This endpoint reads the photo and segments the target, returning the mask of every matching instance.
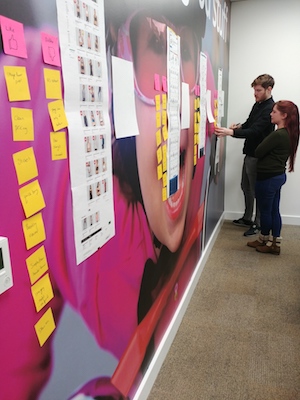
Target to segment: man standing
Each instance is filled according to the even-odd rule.
[[[249,228],[244,234],[246,236],[254,235],[260,231],[260,213],[257,204],[255,208],[255,217],[253,222],[252,217],[253,213],[255,196],[256,166],[257,160],[254,154],[256,148],[268,134],[274,130],[274,126],[271,122],[270,114],[272,110],[274,102],[271,94],[275,83],[273,77],[267,74],[263,74],[258,76],[251,84],[254,90],[254,96],[256,101],[252,108],[248,118],[243,124],[232,124],[229,128],[219,127],[214,128],[216,136],[231,136],[236,138],[245,139],[243,150],[243,154],[245,154],[243,165],[241,183],[241,187],[244,194],[245,204],[245,209],[243,217],[233,221],[235,225]]]

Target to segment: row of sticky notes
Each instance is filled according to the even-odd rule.
[[[166,92],[168,91],[167,84],[167,80],[166,76],[159,77],[161,76],[159,74],[155,74],[154,77],[154,89],[158,91],[162,91]]]
[[[19,194],[26,218],[22,223],[27,251],[45,240],[46,236],[41,210],[46,206],[41,188],[37,179],[38,173],[34,152],[32,146],[13,155],[13,158],[19,185],[27,184],[19,188]],[[49,133],[53,160],[66,158],[66,137],[65,132],[56,132],[61,129],[67,127],[67,121],[62,100],[62,89],[60,71],[44,68],[44,80],[46,99],[58,99],[48,104],[48,109],[54,132]],[[31,291],[37,313],[43,309],[51,300],[54,296],[49,274],[47,260],[44,246],[42,246],[27,258],[26,262],[31,284]],[[27,58],[27,51],[23,24],[0,15],[0,23],[4,53],[21,58]],[[26,68],[21,66],[3,66],[9,101],[27,101],[31,99]],[[34,131],[33,114],[31,109],[12,107],[11,112],[12,128],[14,141],[34,141]],[[53,36],[43,32],[41,35],[42,51],[44,62],[51,65],[57,66],[61,65],[59,53],[58,37]],[[55,329],[55,322],[51,308],[48,309],[34,326],[40,346],[44,344]]]
[[[195,91],[196,97],[194,101],[194,155],[193,153],[194,166],[196,166],[197,165],[198,155],[199,135],[200,129],[199,130],[200,122],[200,98],[198,94],[200,95],[200,89],[199,85],[195,85]]]
[[[41,310],[53,299],[54,295],[48,271],[48,264],[44,246],[42,246],[26,259],[26,263],[31,283],[31,291],[37,313]],[[41,347],[44,344],[55,329],[55,323],[51,307],[47,309],[47,310],[35,325],[35,330]]]
[[[25,38],[24,31],[24,25],[17,21],[8,18],[4,16],[0,16],[0,24],[2,35],[4,53],[10,55],[17,57],[23,58],[27,58],[27,51]],[[57,66],[61,66],[60,56],[59,51],[59,44],[58,37],[42,32],[41,35],[42,52],[44,61],[47,64]]]
[[[8,94],[9,101],[22,101],[31,100],[31,96],[29,87],[26,67],[22,66],[4,66],[4,73]],[[54,69],[44,68],[44,80],[46,96],[47,99],[62,99],[62,89],[60,71]]]
[[[156,132],[157,158],[157,174],[158,180],[162,180],[162,199],[164,202],[167,198],[167,147],[166,142],[168,138],[167,119],[167,96],[165,93],[161,95],[159,94],[155,95],[156,115],[156,127],[158,128]]]

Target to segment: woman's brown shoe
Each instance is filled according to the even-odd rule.
[[[272,244],[271,246],[266,246],[268,245],[262,246],[260,246],[256,248],[256,251],[263,253],[268,253],[276,255],[279,255],[280,253],[280,247]]]
[[[260,247],[261,246],[265,246],[266,242],[261,242],[258,240],[254,240],[256,241],[247,242],[247,246],[254,248]]]

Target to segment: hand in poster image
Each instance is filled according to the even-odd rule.
[[[112,55],[133,61],[135,80],[135,101],[139,134],[136,138],[115,139],[112,123],[113,151],[113,183],[116,235],[104,246],[80,265],[76,265],[73,226],[72,200],[67,159],[53,163],[49,158],[47,131],[51,131],[46,100],[44,96],[41,54],[38,31],[40,27],[25,30],[29,56],[26,67],[33,100],[28,107],[33,109],[36,135],[33,145],[39,169],[39,180],[45,199],[46,206],[43,215],[47,237],[45,243],[54,295],[51,304],[56,324],[59,325],[62,306],[66,301],[81,317],[100,347],[110,352],[117,360],[121,359],[134,333],[161,294],[167,292],[167,298],[156,322],[145,349],[146,356],[129,394],[131,398],[180,301],[201,253],[201,234],[192,239],[188,236],[199,209],[203,212],[206,182],[210,163],[209,153],[199,159],[194,167],[194,86],[199,84],[199,53],[205,29],[205,10],[200,10],[199,1],[190,1],[186,7],[181,0],[143,1],[144,11],[140,10],[136,1],[106,0],[105,7],[108,65]],[[10,321],[9,325],[2,327],[0,335],[10,339],[4,355],[3,380],[14,388],[16,399],[37,399],[51,374],[52,336],[41,348],[38,343],[33,328],[38,319],[32,304],[26,270],[17,273],[16,287],[11,289],[10,295],[0,298],[0,317]],[[154,75],[158,74],[162,77],[167,75],[167,56],[166,29],[168,25],[181,37],[181,81],[190,84],[190,128],[180,131],[180,172],[177,192],[165,202],[162,198],[162,182],[157,175],[157,156],[155,95],[164,93],[154,89]],[[2,235],[12,238],[12,265],[23,265],[28,254],[21,231],[17,229],[24,217],[18,196],[18,186],[10,158],[16,147],[6,134],[0,149],[1,158],[9,170],[0,179],[2,187],[8,187],[9,191],[3,202],[0,216]],[[110,377],[99,376],[84,384],[71,397],[81,394],[83,398],[100,398],[122,399],[128,396],[113,386]],[[108,166],[102,154],[93,164],[84,165],[86,175],[99,174],[100,185],[92,188],[93,201],[105,196],[107,183],[100,175]],[[4,131],[11,132],[10,104],[5,101],[0,110]],[[76,59],[78,72],[84,75],[90,73],[88,59]],[[93,12],[93,2],[89,2],[89,24],[99,25],[99,14]],[[81,101],[88,101],[92,96],[88,85],[80,90]],[[213,73],[208,66],[207,89],[215,90]],[[95,111],[96,126],[107,126],[109,121]],[[107,148],[108,138],[104,134],[96,145],[99,151]],[[81,19],[85,19],[83,2],[76,0],[75,7]],[[83,138],[89,158],[93,148],[90,137]],[[96,224],[96,216],[81,222],[86,230],[91,223]],[[207,124],[207,144],[214,129],[212,124]],[[0,383],[0,392],[10,399],[10,393]],[[0,82],[1,97],[6,98],[5,84]],[[188,256],[181,250],[190,242]],[[1,67],[7,64],[7,58],[1,55]],[[88,124],[93,125],[93,115],[88,113]],[[14,314],[15,309],[22,309],[22,316]],[[19,143],[18,151],[26,147],[26,143]],[[95,36],[95,48],[99,49],[98,36]],[[18,326],[22,327],[22,344],[19,339],[20,333]],[[24,0],[30,10],[32,0]],[[10,63],[17,65],[20,61],[10,59]],[[6,212],[11,206],[14,210],[13,214]],[[85,197],[91,195],[88,186]],[[83,117],[82,130],[87,123]],[[96,90],[94,96],[99,99]],[[163,145],[167,141],[162,137]]]

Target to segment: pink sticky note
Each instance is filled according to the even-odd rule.
[[[154,86],[155,90],[160,91],[161,89],[160,78],[159,74],[155,74],[154,77]]]
[[[167,80],[166,76],[162,76],[162,88],[164,92],[165,92],[169,91],[167,89]]]
[[[42,46],[42,50],[44,62],[51,65],[60,67],[61,65],[59,49],[58,37],[42,32],[41,34]]]
[[[14,20],[7,18],[3,16],[0,16],[0,22],[2,34],[4,52],[7,54],[23,58],[27,58],[27,52],[24,33],[24,29],[23,24]]]

